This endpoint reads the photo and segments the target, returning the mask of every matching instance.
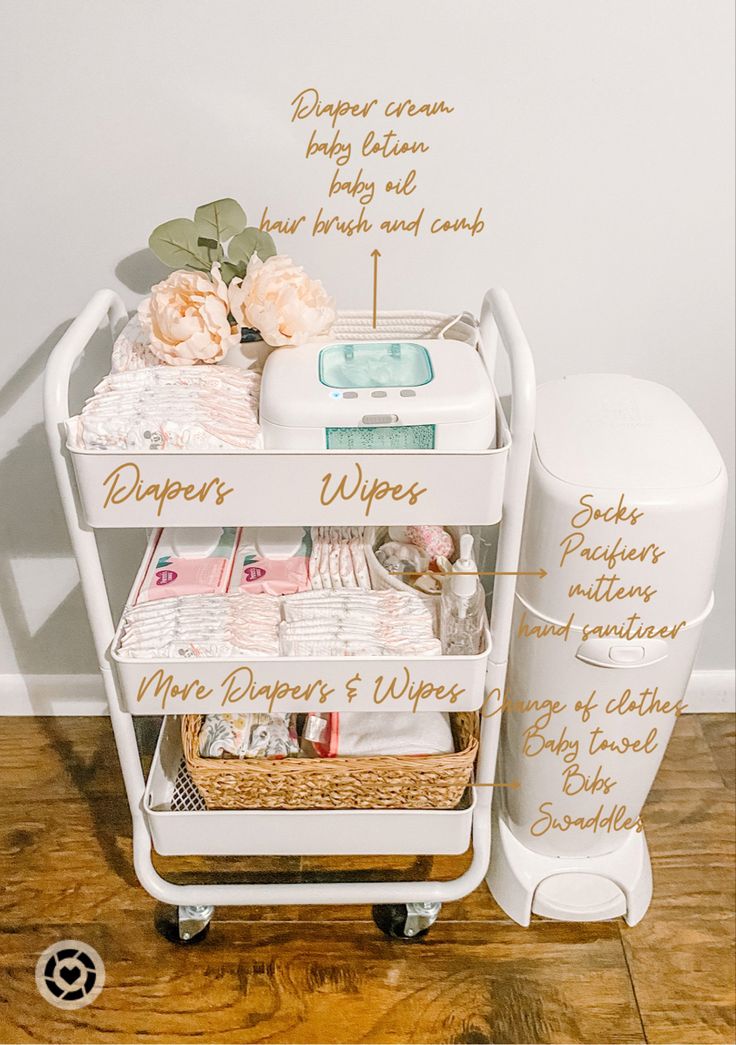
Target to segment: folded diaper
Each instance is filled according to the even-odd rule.
[[[422,600],[411,592],[352,590],[303,592],[285,597],[283,601],[284,620],[280,627],[281,650],[285,656],[380,656],[439,655],[442,646],[434,634],[432,614]]]
[[[311,527],[312,547],[309,565],[310,585],[315,590],[370,589],[371,586],[364,546],[364,529],[359,527]]]
[[[423,755],[453,753],[454,745],[449,715],[443,712],[427,712],[417,715],[407,712],[386,713],[376,712],[343,712],[323,714],[309,713],[304,727],[305,753],[313,753],[319,757],[350,757],[380,755]]]
[[[225,658],[246,655],[278,656],[280,651],[278,630],[280,618],[279,599],[268,595],[192,595],[138,604],[125,610],[118,651],[124,656],[138,659],[196,657]]]
[[[221,758],[252,758],[256,757],[283,758],[300,754],[299,742],[294,724],[295,715],[289,714],[245,713],[236,715],[211,714],[204,717],[199,737],[199,752],[202,757]]]
[[[163,365],[151,351],[149,336],[142,326],[137,312],[128,322],[115,341],[112,352],[112,373],[116,372],[141,369],[147,367]]]
[[[112,373],[100,382],[82,410],[76,433],[77,444],[85,449],[132,450],[187,450],[255,447],[259,443],[258,405],[260,373],[222,365],[203,366],[183,368],[161,366]]]

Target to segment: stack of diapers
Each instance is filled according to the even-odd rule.
[[[312,546],[309,564],[309,574],[310,582],[312,590],[370,589],[371,585],[364,545],[364,530],[360,527],[312,527],[311,534]]]
[[[296,716],[289,714],[246,713],[235,715],[209,714],[203,719],[199,737],[199,752],[202,757],[221,758],[281,758],[292,757],[300,754],[299,742],[294,722]]]
[[[163,599],[135,605],[125,610],[118,651],[126,657],[142,659],[192,657],[226,658],[247,655],[279,656],[279,598],[267,595],[194,595]]]
[[[309,713],[303,730],[304,752],[317,757],[350,757],[388,755],[434,755],[451,753],[455,750],[449,715],[444,712],[427,712],[417,715],[410,712],[383,713],[379,712],[342,712],[325,714]]]
[[[282,655],[289,656],[405,656],[440,655],[441,644],[434,634],[432,613],[420,598],[411,592],[354,590],[312,591],[285,596],[283,600],[284,621],[280,628]]]
[[[84,407],[78,421],[76,441],[79,448],[104,450],[147,450],[252,449],[259,444],[258,406],[260,387],[260,373],[222,365],[211,366],[175,367],[162,366],[112,373],[101,381]]]

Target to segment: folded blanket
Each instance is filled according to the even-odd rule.
[[[425,712],[418,714],[407,712],[388,713],[374,712],[343,712],[323,715],[309,714],[302,735],[311,745],[318,757],[347,757],[381,755],[433,755],[451,753],[455,750],[449,715],[443,712]]]

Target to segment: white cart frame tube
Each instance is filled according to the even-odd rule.
[[[44,389],[45,425],[64,511],[80,575],[82,589],[104,685],[132,820],[135,871],[142,886],[154,898],[167,904],[224,906],[304,904],[374,904],[454,901],[470,893],[483,881],[489,863],[491,840],[491,798],[499,735],[499,717],[483,719],[476,774],[477,794],[472,827],[473,857],[465,873],[449,881],[406,881],[303,883],[173,884],[161,876],[153,866],[151,839],[143,808],[145,783],[132,716],[121,710],[109,653],[115,629],[95,532],[84,520],[66,441],[66,423],[69,418],[69,383],[74,366],[101,325],[108,324],[113,340],[128,318],[122,299],[112,289],[98,291],[56,345],[47,365]],[[499,572],[494,589],[490,626],[492,641],[486,688],[504,687],[510,636],[523,518],[533,432],[536,386],[532,356],[524,334],[506,292],[492,289],[484,298],[480,320],[481,338],[479,349],[491,373],[499,340],[509,356],[511,375],[511,444],[505,479],[496,568]]]

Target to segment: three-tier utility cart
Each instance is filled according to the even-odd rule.
[[[497,289],[487,292],[479,318],[415,312],[379,314],[375,329],[368,313],[342,313],[333,335],[338,339],[458,337],[472,342],[492,378],[499,341],[510,360],[511,404],[508,421],[497,398],[495,444],[484,451],[382,450],[163,452],[105,452],[74,449],[68,393],[72,372],[103,324],[114,339],[128,319],[122,299],[109,289],[97,292],[55,347],[47,366],[44,394],[46,428],[101,671],[132,818],[134,863],[138,879],[152,897],[178,909],[178,938],[191,941],[207,930],[215,905],[374,904],[381,914],[377,921],[395,935],[417,937],[436,920],[441,904],[466,896],[483,881],[490,859],[492,789],[499,734],[499,714],[483,717],[485,695],[503,693],[534,420],[535,378],[531,352],[507,294]],[[203,526],[383,525],[413,523],[499,527],[494,584],[486,649],[471,657],[364,658],[250,658],[247,663],[193,659],[148,664],[123,663],[114,656],[116,631],[95,531],[100,528]],[[435,695],[452,692],[452,706],[423,699],[417,709],[480,712],[481,728],[474,783],[456,809],[206,810],[186,771],[176,715],[243,710],[231,705],[233,672],[249,682],[236,690],[252,710],[269,710],[259,697],[287,678],[295,693],[319,676],[328,695],[319,711],[407,709],[397,701],[375,704],[376,680],[391,677]],[[171,883],[155,869],[151,851],[163,856],[464,854],[472,840],[472,859],[465,873],[449,881],[380,881]],[[146,780],[133,715],[164,716],[157,748]],[[332,499],[324,495],[327,476],[347,478],[342,489],[356,494]],[[278,711],[309,711],[301,701],[281,698]],[[383,496],[364,498],[360,491],[379,488]],[[423,491],[417,499],[400,494],[410,488]]]

